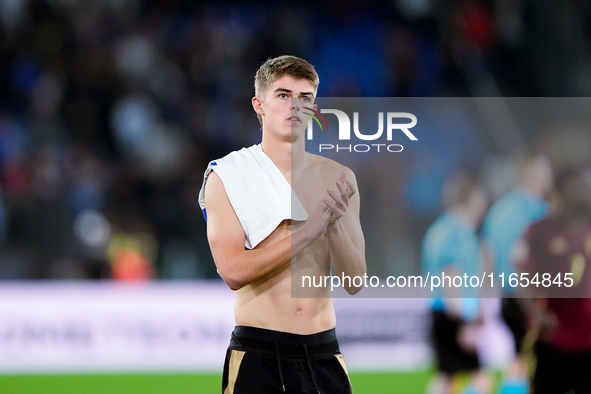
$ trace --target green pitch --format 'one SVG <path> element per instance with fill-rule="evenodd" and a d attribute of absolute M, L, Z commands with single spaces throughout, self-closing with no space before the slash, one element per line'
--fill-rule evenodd
<path fill-rule="evenodd" d="M 189 374 L 125 374 L 115 375 L 90 374 L 88 375 L 0 375 L 0 393 L 5 394 L 172 394 L 217 394 L 221 392 L 221 377 L 216 374 L 207 375 Z M 421 371 L 409 373 L 352 373 L 351 378 L 354 394 L 378 394 L 395 392 L 409 394 L 424 394 L 430 371 Z"/>

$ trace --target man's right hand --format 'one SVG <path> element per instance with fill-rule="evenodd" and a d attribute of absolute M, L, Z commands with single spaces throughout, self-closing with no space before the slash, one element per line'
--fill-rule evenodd
<path fill-rule="evenodd" d="M 323 235 L 325 232 L 332 216 L 332 211 L 326 204 L 323 200 L 319 200 L 317 204 L 315 209 L 313 213 L 306 222 L 304 232 L 305 230 L 312 239 L 316 239 Z"/>
<path fill-rule="evenodd" d="M 327 193 L 325 197 L 318 202 L 314 212 L 307 222 L 306 225 L 308 233 L 313 239 L 319 238 L 327 229 L 328 223 L 343 216 L 349 205 L 349 200 L 356 192 L 352 183 L 346 177 L 345 172 L 341 172 L 336 184 L 338 192 L 327 189 Z"/>

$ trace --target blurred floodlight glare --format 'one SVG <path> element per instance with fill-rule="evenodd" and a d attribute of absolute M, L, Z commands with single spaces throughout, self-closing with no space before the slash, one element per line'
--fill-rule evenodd
<path fill-rule="evenodd" d="M 156 104 L 150 99 L 140 95 L 131 95 L 118 102 L 115 107 L 111 117 L 111 122 L 114 129 L 117 140 L 122 149 L 127 153 L 134 152 L 138 144 L 152 132 L 153 126 L 156 120 Z"/>
<path fill-rule="evenodd" d="M 106 245 L 111 236 L 111 229 L 108 221 L 102 213 L 95 210 L 86 210 L 79 213 L 74 220 L 74 232 L 77 238 L 85 245 L 91 247 L 100 247 Z"/>
<path fill-rule="evenodd" d="M 44 73 L 40 78 L 38 83 L 34 86 L 32 94 L 32 104 L 37 111 L 42 114 L 51 114 L 56 112 L 59 108 L 59 106 L 63 98 L 64 93 L 62 84 L 56 76 L 50 73 Z"/>
<path fill-rule="evenodd" d="M 0 0 L 0 19 L 7 28 L 11 30 L 15 28 L 18 24 L 20 20 L 22 13 L 24 1 L 20 0 Z"/>
<path fill-rule="evenodd" d="M 117 65 L 122 72 L 131 78 L 141 78 L 147 76 L 153 66 L 155 55 L 155 51 L 153 45 L 145 38 L 138 36 L 134 36 L 122 40 L 117 47 L 115 56 L 116 58 Z"/>
<path fill-rule="evenodd" d="M 411 19 L 417 19 L 429 16 L 432 9 L 432 1 L 428 0 L 398 0 L 394 2 L 395 4 L 402 13 L 406 16 Z"/>

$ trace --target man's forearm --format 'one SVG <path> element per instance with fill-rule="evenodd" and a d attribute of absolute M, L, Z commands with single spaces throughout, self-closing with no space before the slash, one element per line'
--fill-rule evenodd
<path fill-rule="evenodd" d="M 328 226 L 327 231 L 328 238 L 333 268 L 335 272 L 338 276 L 344 274 L 348 276 L 362 276 L 366 274 L 366 263 L 363 254 L 356 248 L 343 223 L 339 219 Z M 351 294 L 358 292 L 360 288 L 351 287 L 345 289 Z"/>
<path fill-rule="evenodd" d="M 226 267 L 223 277 L 231 289 L 237 290 L 250 283 L 259 279 L 280 268 L 291 261 L 292 257 L 299 253 L 315 239 L 305 228 L 285 238 L 274 244 L 258 249 L 240 251 L 227 259 L 224 263 Z"/>

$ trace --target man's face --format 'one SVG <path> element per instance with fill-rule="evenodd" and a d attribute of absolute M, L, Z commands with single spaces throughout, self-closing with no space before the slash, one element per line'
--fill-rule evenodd
<path fill-rule="evenodd" d="M 256 112 L 262 116 L 263 132 L 269 133 L 287 141 L 292 142 L 304 134 L 308 121 L 309 116 L 305 114 L 312 112 L 303 108 L 306 107 L 316 109 L 314 102 L 316 91 L 311 82 L 306 79 L 295 79 L 288 75 L 284 75 L 271 84 L 267 90 L 259 97 L 253 97 L 253 106 Z"/>

